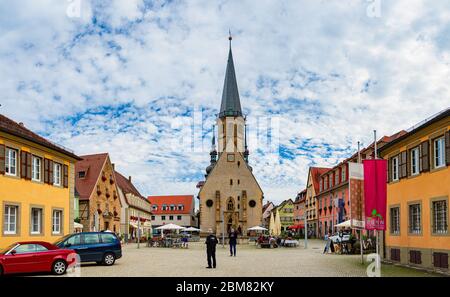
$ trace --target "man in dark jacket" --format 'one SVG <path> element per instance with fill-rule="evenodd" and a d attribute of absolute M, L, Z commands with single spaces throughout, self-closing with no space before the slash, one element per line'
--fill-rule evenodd
<path fill-rule="evenodd" d="M 230 256 L 236 256 L 236 252 L 237 238 L 238 234 L 232 227 L 229 234 Z"/>
<path fill-rule="evenodd" d="M 210 234 L 207 237 L 205 242 L 207 250 L 207 258 L 208 266 L 205 268 L 216 268 L 216 246 L 218 243 L 217 237 L 214 235 L 212 229 L 209 229 L 208 233 Z"/>

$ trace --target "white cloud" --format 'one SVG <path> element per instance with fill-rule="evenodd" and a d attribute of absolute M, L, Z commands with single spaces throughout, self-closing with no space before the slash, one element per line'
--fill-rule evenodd
<path fill-rule="evenodd" d="M 229 27 L 234 34 L 233 51 L 242 105 L 251 119 L 276 115 L 282 119 L 280 143 L 292 155 L 278 160 L 251 147 L 251 163 L 268 200 L 280 201 L 294 196 L 305 184 L 308 165 L 331 165 L 352 153 L 359 139 L 367 145 L 372 139 L 372 130 L 377 128 L 379 135 L 391 134 L 408 127 L 450 105 L 449 68 L 450 63 L 448 31 L 450 16 L 446 1 L 381 1 L 381 18 L 371 18 L 366 15 L 367 1 L 165 1 L 82 1 L 82 18 L 68 18 L 66 12 L 69 1 L 43 1 L 2 2 L 0 14 L 0 88 L 1 112 L 65 145 L 74 149 L 80 154 L 108 151 L 120 170 L 126 175 L 132 175 L 144 194 L 197 193 L 196 185 L 209 161 L 209 153 L 193 153 L 169 147 L 176 134 L 169 124 L 177 116 L 189 117 L 193 108 L 205 108 L 204 128 L 209 130 L 220 103 L 227 53 L 227 35 Z M 205 148 L 209 149 L 209 133 Z"/>

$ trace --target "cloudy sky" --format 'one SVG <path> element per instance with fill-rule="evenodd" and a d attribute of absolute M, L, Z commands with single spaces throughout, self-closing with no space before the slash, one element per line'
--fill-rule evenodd
<path fill-rule="evenodd" d="M 447 1 L 332 0 L 328 1 L 237 0 L 171 1 L 125 0 L 108 1 L 68 0 L 42 0 L 16 1 L 0 0 L 0 112 L 57 143 L 73 149 L 79 155 L 109 151 L 116 168 L 126 176 L 131 175 L 143 195 L 172 194 L 197 194 L 196 183 L 203 179 L 204 169 L 208 165 L 211 128 L 219 109 L 228 49 L 228 29 L 233 33 L 233 53 L 242 105 L 249 122 L 250 136 L 250 162 L 268 200 L 277 202 L 294 197 L 305 185 L 308 166 L 327 166 L 335 164 L 355 151 L 358 140 L 368 145 L 372 138 L 372 130 L 377 129 L 379 135 L 392 135 L 450 106 L 450 9 Z"/>

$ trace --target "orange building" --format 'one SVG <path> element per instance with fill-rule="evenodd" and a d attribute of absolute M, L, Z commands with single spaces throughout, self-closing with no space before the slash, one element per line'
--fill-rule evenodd
<path fill-rule="evenodd" d="M 450 174 L 450 108 L 412 128 L 404 135 L 382 147 L 379 151 L 381 157 L 388 160 L 387 213 L 387 229 L 385 233 L 385 239 L 384 258 L 392 262 L 440 270 L 448 273 L 448 257 L 450 253 L 450 235 L 448 227 L 449 218 Z"/>

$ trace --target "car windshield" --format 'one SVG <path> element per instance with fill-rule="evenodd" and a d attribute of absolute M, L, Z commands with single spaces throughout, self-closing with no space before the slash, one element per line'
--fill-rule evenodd
<path fill-rule="evenodd" d="M 11 245 L 3 249 L 0 249 L 0 254 L 4 254 L 17 245 L 16 242 L 15 244 L 11 244 Z"/>
<path fill-rule="evenodd" d="M 69 237 L 72 235 L 70 234 L 68 235 L 67 235 L 58 239 L 58 240 L 53 243 L 53 245 L 58 246 L 62 243 Z"/>

